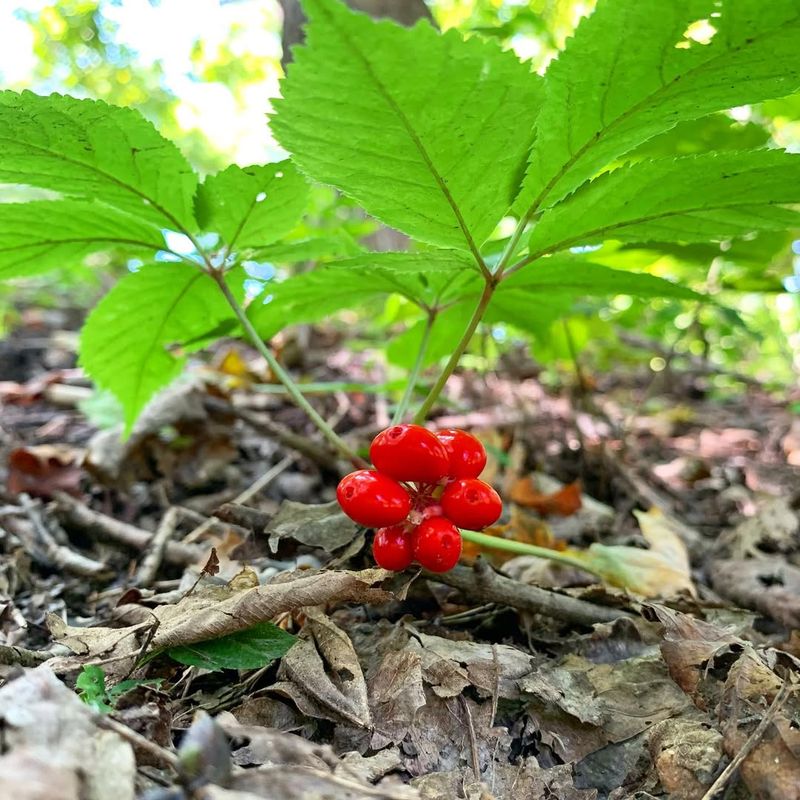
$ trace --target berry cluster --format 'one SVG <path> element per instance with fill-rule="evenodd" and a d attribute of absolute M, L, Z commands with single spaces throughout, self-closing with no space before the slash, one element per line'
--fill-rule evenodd
<path fill-rule="evenodd" d="M 370 446 L 370 455 L 375 470 L 358 470 L 344 477 L 337 486 L 337 498 L 345 514 L 360 525 L 377 529 L 373 544 L 373 555 L 378 565 L 391 570 L 403 570 L 415 561 L 433 572 L 446 572 L 458 562 L 462 546 L 460 529 L 480 530 L 497 521 L 502 511 L 501 499 L 492 487 L 477 478 L 486 464 L 486 453 L 480 441 L 466 431 L 449 429 L 434 433 L 418 425 L 404 424 L 390 427 L 377 435 Z"/>

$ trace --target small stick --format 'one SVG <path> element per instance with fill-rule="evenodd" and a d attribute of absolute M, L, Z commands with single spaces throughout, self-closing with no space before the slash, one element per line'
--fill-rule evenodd
<path fill-rule="evenodd" d="M 98 726 L 114 732 L 136 748 L 146 751 L 157 758 L 160 762 L 176 771 L 179 771 L 179 760 L 178 756 L 109 716 L 95 715 L 95 721 Z"/>
<path fill-rule="evenodd" d="M 721 792 L 732 778 L 741 764 L 759 742 L 783 704 L 791 688 L 787 679 L 781 687 L 767 711 L 756 728 L 735 756 L 702 797 L 701 800 L 711 800 Z"/>
<path fill-rule="evenodd" d="M 151 539 L 135 577 L 134 584 L 141 587 L 148 587 L 154 582 L 165 555 L 166 548 L 170 539 L 174 536 L 178 520 L 178 509 L 171 505 L 163 516 L 155 533 Z"/>
<path fill-rule="evenodd" d="M 467 724 L 468 736 L 469 739 L 473 773 L 477 782 L 481 782 L 480 762 L 475 731 L 471 711 L 469 707 L 468 701 L 463 695 L 459 695 L 459 699 L 463 708 Z"/>
<path fill-rule="evenodd" d="M 34 560 L 47 567 L 57 567 L 71 574 L 87 578 L 96 578 L 110 575 L 110 571 L 107 565 L 76 552 L 66 545 L 58 542 L 48 526 L 40 506 L 25 494 L 21 494 L 19 500 L 33 531 L 24 529 L 22 525 L 9 525 L 13 532 L 23 543 L 28 552 Z M 66 541 L 66 534 L 62 536 Z"/>
<path fill-rule="evenodd" d="M 103 540 L 137 551 L 145 550 L 153 537 L 153 533 L 120 521 L 89 508 L 67 494 L 59 492 L 55 494 L 55 511 L 64 523 L 92 534 Z M 168 542 L 165 549 L 164 560 L 173 565 L 186 566 L 196 563 L 202 558 L 202 549 L 180 542 Z"/>
<path fill-rule="evenodd" d="M 423 570 L 423 575 L 428 579 L 449 585 L 459 589 L 470 599 L 482 602 L 495 602 L 521 610 L 541 614 L 570 623 L 585 625 L 612 621 L 620 617 L 631 617 L 627 611 L 601 606 L 526 584 L 499 574 L 492 569 L 484 559 L 478 557 L 472 569 L 459 565 L 446 573 L 433 573 Z"/>
<path fill-rule="evenodd" d="M 217 398 L 207 397 L 203 402 L 206 407 L 214 411 L 232 414 L 240 419 L 254 430 L 276 440 L 282 445 L 310 459 L 323 468 L 334 471 L 338 470 L 338 457 L 324 445 L 302 436 L 274 422 L 245 409 L 235 406 Z"/>
<path fill-rule="evenodd" d="M 0 645 L 0 665 L 8 666 L 35 667 L 44 662 L 54 657 L 72 653 L 68 649 L 59 645 L 55 646 L 52 650 L 40 651 L 13 646 Z"/>
<path fill-rule="evenodd" d="M 298 456 L 294 454 L 290 454 L 272 467 L 255 481 L 246 489 L 233 499 L 232 504 L 244 504 L 256 494 L 265 488 L 291 465 L 297 460 Z M 183 539 L 184 544 L 193 543 L 215 524 L 221 522 L 218 517 L 212 516 L 196 527 Z"/>

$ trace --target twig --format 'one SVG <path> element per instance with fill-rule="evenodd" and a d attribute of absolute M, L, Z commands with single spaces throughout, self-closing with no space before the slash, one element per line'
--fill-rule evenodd
<path fill-rule="evenodd" d="M 76 552 L 66 545 L 59 543 L 49 528 L 41 507 L 25 494 L 20 494 L 19 501 L 31 526 L 28 530 L 22 525 L 8 525 L 17 537 L 21 540 L 31 557 L 39 563 L 49 568 L 56 567 L 70 574 L 88 578 L 96 578 L 110 575 L 111 571 L 107 565 Z"/>
<path fill-rule="evenodd" d="M 54 657 L 61 655 L 65 655 L 71 652 L 66 648 L 59 646 L 51 650 L 42 651 L 32 650 L 14 646 L 0 645 L 0 665 L 8 666 L 35 667 L 44 662 Z"/>
<path fill-rule="evenodd" d="M 253 532 L 260 533 L 264 531 L 267 525 L 271 522 L 273 515 L 269 513 L 245 506 L 239 505 L 232 503 L 225 503 L 215 510 L 215 516 L 222 521 L 245 529 Z"/>
<path fill-rule="evenodd" d="M 98 715 L 95 716 L 95 721 L 98 726 L 114 732 L 127 741 L 136 748 L 146 751 L 157 758 L 160 762 L 176 771 L 179 771 L 179 760 L 178 756 L 109 716 Z"/>
<path fill-rule="evenodd" d="M 623 610 L 601 606 L 529 585 L 496 573 L 483 558 L 478 558 L 472 568 L 459 565 L 448 572 L 440 573 L 423 572 L 426 578 L 458 588 L 470 599 L 482 602 L 495 602 L 521 610 L 541 614 L 570 623 L 585 625 L 612 621 L 620 617 L 631 617 L 629 613 Z"/>
<path fill-rule="evenodd" d="M 319 443 L 298 434 L 272 421 L 247 410 L 228 403 L 218 398 L 206 397 L 203 401 L 205 407 L 212 411 L 232 414 L 240 419 L 254 430 L 274 439 L 286 448 L 293 450 L 308 458 L 324 468 L 333 471 L 338 470 L 338 458 L 330 449 Z"/>
<path fill-rule="evenodd" d="M 155 533 L 149 543 L 136 575 L 134 584 L 141 587 L 148 587 L 153 583 L 164 558 L 167 545 L 175 533 L 178 520 L 178 509 L 171 505 L 163 516 Z"/>
<path fill-rule="evenodd" d="M 289 768 L 285 765 L 269 765 L 259 767 L 253 771 L 254 774 L 285 773 L 289 771 L 302 774 L 345 790 L 356 795 L 379 798 L 379 800 L 412 800 L 419 795 L 410 787 L 401 786 L 397 787 L 384 787 L 358 782 L 307 765 L 293 765 Z"/>
<path fill-rule="evenodd" d="M 154 534 L 150 532 L 120 521 L 89 508 L 67 494 L 59 492 L 55 496 L 55 512 L 64 523 L 94 535 L 103 540 L 141 552 L 147 548 Z M 202 558 L 203 549 L 180 542 L 168 542 L 165 549 L 164 560 L 172 565 L 187 566 L 196 563 Z"/>
<path fill-rule="evenodd" d="M 464 713 L 466 719 L 473 773 L 476 781 L 480 783 L 481 779 L 480 761 L 479 756 L 475 731 L 471 711 L 466 697 L 460 695 L 459 697 Z"/>
<path fill-rule="evenodd" d="M 296 454 L 290 454 L 273 466 L 242 492 L 233 499 L 232 504 L 244 504 L 273 481 L 298 459 Z M 194 542 L 214 524 L 221 521 L 218 517 L 212 516 L 196 527 L 183 539 L 184 543 Z"/>
<path fill-rule="evenodd" d="M 788 680 L 785 680 L 759 724 L 735 756 L 702 797 L 701 800 L 711 800 L 723 790 L 741 764 L 759 742 L 783 704 L 791 688 Z"/>

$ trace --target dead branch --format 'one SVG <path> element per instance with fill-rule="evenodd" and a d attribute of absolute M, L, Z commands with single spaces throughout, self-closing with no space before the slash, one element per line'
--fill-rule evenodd
<path fill-rule="evenodd" d="M 500 575 L 482 558 L 478 558 L 472 568 L 458 565 L 447 573 L 422 572 L 426 578 L 460 589 L 470 600 L 499 603 L 521 610 L 541 614 L 574 624 L 587 625 L 612 621 L 617 618 L 631 615 L 623 610 L 601 606 L 537 587 Z"/>

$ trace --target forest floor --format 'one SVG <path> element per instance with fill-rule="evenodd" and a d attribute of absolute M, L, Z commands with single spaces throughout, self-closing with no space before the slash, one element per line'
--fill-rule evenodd
<path fill-rule="evenodd" d="M 30 315 L 0 346 L 0 769 L 3 796 L 21 800 L 120 800 L 135 797 L 303 800 L 319 798 L 476 799 L 800 798 L 800 425 L 795 398 L 775 398 L 758 386 L 730 380 L 727 392 L 709 389 L 719 378 L 695 363 L 658 374 L 585 374 L 583 390 L 545 388 L 535 366 L 517 352 L 490 375 L 458 374 L 432 425 L 470 428 L 491 453 L 485 476 L 505 498 L 505 516 L 492 533 L 569 553 L 590 554 L 605 565 L 606 580 L 532 556 L 466 548 L 462 564 L 445 576 L 375 569 L 364 532 L 344 518 L 333 501 L 337 479 L 348 469 L 327 451 L 304 418 L 266 378 L 245 347 L 222 351 L 150 406 L 124 443 L 118 429 L 98 430 L 115 412 L 94 397 L 76 366 L 70 315 L 55 311 Z M 354 446 L 363 447 L 388 420 L 385 398 L 343 388 L 309 396 Z M 334 335 L 315 333 L 296 372 L 312 382 L 381 381 L 365 355 L 341 350 Z"/>

